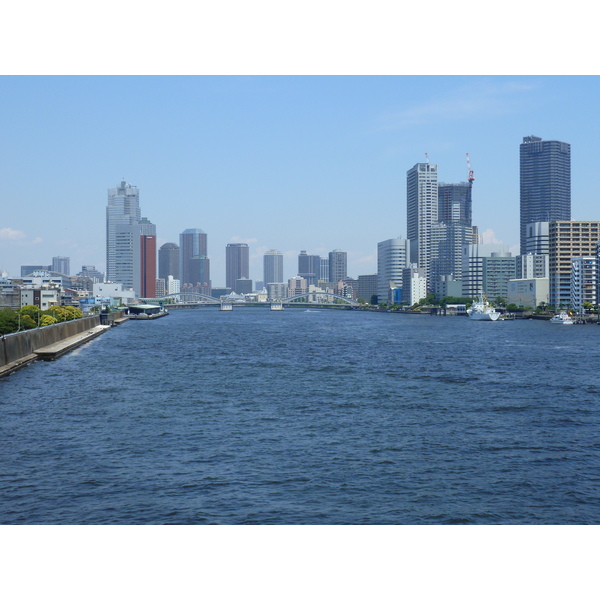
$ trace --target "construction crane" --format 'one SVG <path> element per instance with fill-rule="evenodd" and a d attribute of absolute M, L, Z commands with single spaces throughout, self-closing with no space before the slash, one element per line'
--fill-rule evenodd
<path fill-rule="evenodd" d="M 471 186 L 472 186 L 474 179 L 474 173 L 471 167 L 470 159 L 468 153 L 466 153 L 466 157 L 469 175 L 468 180 Z"/>

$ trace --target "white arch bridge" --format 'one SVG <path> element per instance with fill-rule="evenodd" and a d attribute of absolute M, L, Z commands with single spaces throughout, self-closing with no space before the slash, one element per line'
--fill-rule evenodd
<path fill-rule="evenodd" d="M 203 294 L 188 292 L 178 292 L 155 298 L 147 298 L 139 299 L 145 302 L 161 302 L 166 303 L 171 300 L 174 300 L 173 305 L 212 305 L 219 306 L 224 303 L 229 303 L 242 305 L 247 304 L 263 304 L 267 306 L 273 303 L 279 303 L 284 305 L 307 304 L 329 306 L 341 303 L 351 306 L 360 306 L 357 302 L 351 299 L 335 294 L 327 292 L 313 292 L 304 294 L 300 294 L 276 301 L 271 301 L 263 303 L 249 302 L 236 298 L 230 299 L 225 296 L 221 299 Z M 327 301 L 323 300 L 327 297 Z"/>

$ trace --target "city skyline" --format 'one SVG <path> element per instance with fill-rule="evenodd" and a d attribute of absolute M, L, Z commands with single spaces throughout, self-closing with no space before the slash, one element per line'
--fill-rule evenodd
<path fill-rule="evenodd" d="M 594 145 L 598 125 L 592 111 L 600 80 L 594 76 L 502 76 L 204 77 L 84 77 L 0 77 L 0 86 L 9 109 L 1 116 L 5 137 L 3 145 L 3 217 L 0 227 L 0 269 L 18 277 L 20 264 L 42 264 L 59 255 L 69 257 L 75 273 L 85 264 L 106 272 L 103 223 L 106 189 L 121 177 L 139 190 L 144 213 L 150 215 L 157 230 L 157 247 L 178 241 L 181 230 L 199 226 L 208 234 L 213 286 L 225 284 L 225 249 L 228 243 L 248 243 L 250 252 L 250 279 L 262 279 L 263 253 L 275 247 L 284 255 L 284 280 L 295 275 L 295 263 L 300 250 L 325 257 L 335 247 L 348 252 L 348 275 L 354 277 L 377 272 L 377 243 L 407 234 L 405 172 L 426 159 L 439 168 L 439 182 L 456 184 L 468 180 L 467 151 L 475 174 L 472 203 L 473 221 L 486 242 L 501 242 L 517 255 L 519 242 L 519 144 L 528 135 L 569 143 L 572 150 L 572 219 L 598 219 L 598 211 L 586 191 L 598 155 Z M 122 104 L 111 98 L 110 93 L 117 80 L 131 99 Z M 112 135 L 129 130 L 134 144 L 114 145 Z M 48 210 L 43 219 L 31 219 L 31 212 L 64 205 L 66 210 Z M 158 113 L 165 101 L 177 111 Z M 40 112 L 37 98 L 44 98 L 46 113 Z"/>

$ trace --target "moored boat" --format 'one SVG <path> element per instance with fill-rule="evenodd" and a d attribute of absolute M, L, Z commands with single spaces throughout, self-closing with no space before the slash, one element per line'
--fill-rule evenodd
<path fill-rule="evenodd" d="M 466 310 L 470 319 L 480 321 L 497 321 L 501 314 L 485 299 L 483 295 L 480 295 L 478 301 L 472 304 L 470 308 Z"/>
<path fill-rule="evenodd" d="M 574 324 L 574 322 L 570 315 L 565 311 L 561 311 L 560 313 L 555 315 L 551 318 L 549 322 L 555 324 L 570 325 Z"/>

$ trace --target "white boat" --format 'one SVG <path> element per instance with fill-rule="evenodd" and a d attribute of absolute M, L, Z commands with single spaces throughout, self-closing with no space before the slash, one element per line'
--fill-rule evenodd
<path fill-rule="evenodd" d="M 500 313 L 486 301 L 483 295 L 480 295 L 478 301 L 472 304 L 471 306 L 467 311 L 469 318 L 473 320 L 484 321 L 496 321 L 500 318 Z"/>
<path fill-rule="evenodd" d="M 550 323 L 566 325 L 570 325 L 575 324 L 573 320 L 566 311 L 561 311 L 560 313 L 555 315 L 550 319 Z"/>

